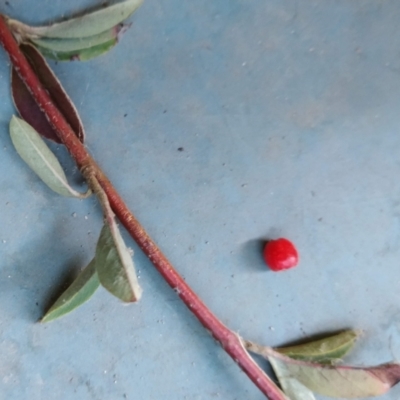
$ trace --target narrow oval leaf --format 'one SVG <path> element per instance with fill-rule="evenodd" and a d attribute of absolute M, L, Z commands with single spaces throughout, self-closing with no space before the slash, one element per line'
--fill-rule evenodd
<path fill-rule="evenodd" d="M 82 38 L 95 35 L 105 31 L 122 22 L 127 18 L 142 4 L 143 0 L 126 0 L 97 11 L 75 18 L 66 21 L 43 27 L 29 27 L 29 31 L 25 33 L 31 36 L 53 38 Z"/>
<path fill-rule="evenodd" d="M 18 153 L 21 157 L 40 178 L 54 191 L 65 196 L 82 198 L 88 195 L 79 193 L 69 186 L 64 172 L 58 160 L 37 132 L 25 121 L 13 115 L 10 122 L 10 133 L 11 139 Z"/>
<path fill-rule="evenodd" d="M 134 302 L 139 300 L 143 291 L 139 285 L 131 255 L 123 240 L 118 227 L 114 219 L 109 217 L 103 227 L 96 248 L 96 267 L 100 283 L 113 295 L 125 302 Z"/>
<path fill-rule="evenodd" d="M 64 315 L 70 312 L 87 301 L 94 293 L 100 285 L 95 266 L 95 260 L 93 259 L 87 267 L 83 269 L 71 285 L 62 294 L 44 316 L 41 320 L 41 322 L 48 322 Z"/>
<path fill-rule="evenodd" d="M 125 27 L 121 24 L 119 24 L 106 31 L 96 35 L 82 38 L 70 39 L 51 39 L 47 38 L 39 39 L 30 39 L 33 43 L 43 49 L 57 53 L 78 52 L 84 49 L 92 48 L 92 47 L 100 45 L 110 41 L 116 39 L 121 31 Z"/>
<path fill-rule="evenodd" d="M 118 43 L 118 39 L 116 38 L 109 41 L 90 48 L 78 50 L 79 51 L 63 52 L 58 52 L 44 48 L 38 47 L 39 50 L 45 57 L 59 61 L 86 61 L 104 54 L 110 50 Z"/>
<path fill-rule="evenodd" d="M 275 357 L 270 355 L 268 358 L 275 367 L 279 369 L 280 373 L 283 378 L 293 378 L 297 380 L 309 389 L 316 393 L 326 396 L 337 398 L 345 398 L 350 399 L 377 396 L 384 394 L 393 386 L 399 382 L 400 378 L 400 364 L 386 364 L 374 367 L 366 368 L 358 368 L 341 366 L 337 367 L 327 366 L 299 361 L 294 360 L 276 353 L 280 355 Z"/>
<path fill-rule="evenodd" d="M 85 134 L 83 125 L 76 108 L 59 81 L 39 51 L 35 49 L 32 45 L 24 44 L 19 47 L 35 71 L 37 76 L 79 139 L 84 143 Z M 12 74 L 12 91 L 14 103 L 22 118 L 24 119 L 40 133 L 45 137 L 55 141 L 61 143 L 55 130 L 50 124 L 17 73 L 13 69 Z"/>
<path fill-rule="evenodd" d="M 277 348 L 275 350 L 289 357 L 300 360 L 314 362 L 323 364 L 326 363 L 333 363 L 340 360 L 351 350 L 359 336 L 359 332 L 348 330 L 338 334 L 322 339 L 299 345 L 287 347 Z"/>

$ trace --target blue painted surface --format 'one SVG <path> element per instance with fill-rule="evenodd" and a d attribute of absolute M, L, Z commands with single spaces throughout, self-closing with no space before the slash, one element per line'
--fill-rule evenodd
<path fill-rule="evenodd" d="M 87 63 L 51 64 L 78 107 L 87 130 L 89 148 L 143 224 L 192 287 L 224 322 L 248 339 L 276 346 L 306 336 L 351 327 L 364 330 L 366 334 L 348 361 L 365 366 L 400 358 L 400 184 L 400 123 L 398 107 L 400 100 L 400 4 L 395 2 L 357 1 L 203 1 L 147 1 L 133 18 L 134 24 L 118 46 L 105 56 Z M 9 73 L 4 52 L 0 53 L 1 128 L 0 195 L 0 399 L 168 399 L 260 399 L 264 398 L 198 324 L 125 233 L 126 241 L 133 247 L 144 293 L 141 303 L 125 307 L 101 289 L 84 307 L 63 319 L 43 326 L 35 323 L 70 278 L 92 258 L 102 217 L 94 199 L 80 201 L 61 198 L 49 191 L 20 160 L 13 149 L 6 129 L 13 109 L 9 96 Z M 91 1 L 37 1 L 19 0 L 0 7 L 3 12 L 30 23 L 38 24 L 98 3 Z M 298 246 L 302 260 L 299 268 L 278 275 L 267 271 L 260 256 L 260 241 L 268 237 L 289 236 Z M 69 173 L 78 181 L 76 170 L 62 150 L 58 151 Z M 382 399 L 399 399 L 400 391 L 397 387 Z"/>

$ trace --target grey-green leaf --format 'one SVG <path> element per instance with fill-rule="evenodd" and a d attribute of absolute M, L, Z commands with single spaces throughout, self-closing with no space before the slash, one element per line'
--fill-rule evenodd
<path fill-rule="evenodd" d="M 74 281 L 62 295 L 57 300 L 44 316 L 41 320 L 41 322 L 48 322 L 64 315 L 70 312 L 87 301 L 94 293 L 100 285 L 98 278 L 94 258 L 87 267 L 83 269 Z"/>
<path fill-rule="evenodd" d="M 345 398 L 349 399 L 383 395 L 393 386 L 399 382 L 400 378 L 400 365 L 393 363 L 367 368 L 357 368 L 344 366 L 336 367 L 309 363 L 295 360 L 277 353 L 274 355 L 270 354 L 268 358 L 273 365 L 280 370 L 281 377 L 286 378 L 295 379 L 312 391 L 319 394 L 336 398 Z"/>
<path fill-rule="evenodd" d="M 352 348 L 360 335 L 358 331 L 348 330 L 335 335 L 315 341 L 299 345 L 287 347 L 277 348 L 275 350 L 292 358 L 300 360 L 314 362 L 323 364 L 324 363 L 333 363 L 341 360 Z"/>
<path fill-rule="evenodd" d="M 282 371 L 279 363 L 274 361 L 276 360 L 271 357 L 270 362 L 279 381 L 281 387 L 290 400 L 315 400 L 315 397 L 312 391 L 302 384 L 297 380 L 293 378 L 286 376 L 286 368 Z"/>
<path fill-rule="evenodd" d="M 75 51 L 65 52 L 57 52 L 49 49 L 43 48 L 38 46 L 38 49 L 45 57 L 59 61 L 86 61 L 104 54 L 110 50 L 118 43 L 118 39 L 116 38 L 107 42 L 88 48 Z"/>
<path fill-rule="evenodd" d="M 288 379 L 280 380 L 283 391 L 287 395 L 290 400 L 315 400 L 315 397 L 312 391 L 310 390 L 295 379 L 290 378 Z"/>
<path fill-rule="evenodd" d="M 28 35 L 32 37 L 62 38 L 66 39 L 77 38 L 82 38 L 99 34 L 115 26 L 123 21 L 127 18 L 141 5 L 143 0 L 125 0 L 94 12 L 75 18 L 47 26 L 39 27 L 29 27 Z"/>
<path fill-rule="evenodd" d="M 64 39 L 53 39 L 49 38 L 31 39 L 33 43 L 41 48 L 58 53 L 76 52 L 96 46 L 103 44 L 112 40 L 117 39 L 118 35 L 121 31 L 123 29 L 123 25 L 119 24 L 106 31 L 93 36 L 83 37 L 84 38 Z"/>
<path fill-rule="evenodd" d="M 279 363 L 275 362 L 275 358 L 270 358 L 269 360 L 274 371 L 277 377 L 281 387 L 284 392 L 290 400 L 315 400 L 314 394 L 306 387 L 297 380 L 292 378 L 285 375 L 286 370 L 282 371 Z"/>
<path fill-rule="evenodd" d="M 10 133 L 11 139 L 18 153 L 21 157 L 38 176 L 55 192 L 62 195 L 71 197 L 84 198 L 88 194 L 82 194 L 74 190 L 68 183 L 64 172 L 58 160 L 35 129 L 23 120 L 13 115 L 10 124 Z"/>
<path fill-rule="evenodd" d="M 131 255 L 123 240 L 118 227 L 114 219 L 108 216 L 106 221 L 103 227 L 97 244 L 96 253 L 96 267 L 100 283 L 113 295 L 125 302 L 134 302 L 139 300 L 142 294 L 142 290 L 139 285 Z"/>

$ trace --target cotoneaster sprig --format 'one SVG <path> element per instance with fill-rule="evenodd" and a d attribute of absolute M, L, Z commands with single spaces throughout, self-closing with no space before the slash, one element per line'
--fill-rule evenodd
<path fill-rule="evenodd" d="M 48 187 L 61 195 L 84 198 L 93 193 L 98 199 L 104 213 L 104 224 L 100 233 L 93 259 L 42 318 L 42 324 L 65 315 L 88 300 L 100 286 L 124 302 L 136 302 L 141 299 L 142 292 L 137 279 L 131 253 L 120 234 L 118 221 L 123 225 L 165 280 L 192 313 L 220 344 L 226 352 L 269 400 L 314 400 L 314 392 L 333 397 L 358 398 L 383 394 L 400 380 L 400 365 L 395 363 L 384 364 L 376 367 L 360 368 L 336 365 L 350 351 L 360 333 L 353 331 L 345 331 L 324 339 L 297 346 L 275 349 L 245 340 L 222 323 L 196 294 L 174 268 L 129 209 L 115 188 L 84 146 L 85 132 L 77 110 L 43 56 L 61 61 L 72 60 L 88 60 L 109 51 L 118 41 L 128 25 L 123 23 L 141 4 L 141 0 L 125 0 L 81 17 L 42 27 L 32 27 L 6 16 L 0 16 L 0 43 L 8 54 L 11 62 L 12 74 L 11 86 L 14 103 L 20 117 L 12 116 L 10 123 L 10 135 L 17 152 Z M 65 144 L 90 189 L 82 193 L 71 188 L 57 158 L 51 151 L 43 138 Z M 268 242 L 263 255 L 270 268 L 277 271 L 291 268 L 297 264 L 298 254 L 294 246 L 284 238 Z M 281 390 L 254 361 L 249 352 L 256 353 L 266 358 L 272 365 L 279 381 Z"/>

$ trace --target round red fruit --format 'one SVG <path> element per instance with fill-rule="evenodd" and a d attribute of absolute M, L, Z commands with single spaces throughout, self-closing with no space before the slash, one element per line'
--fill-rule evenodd
<path fill-rule="evenodd" d="M 298 253 L 293 243 L 287 239 L 283 238 L 278 238 L 280 239 L 272 240 L 267 242 L 264 248 L 264 259 L 266 263 L 270 268 L 272 270 L 276 272 L 286 270 L 294 267 L 298 264 L 299 258 Z"/>

